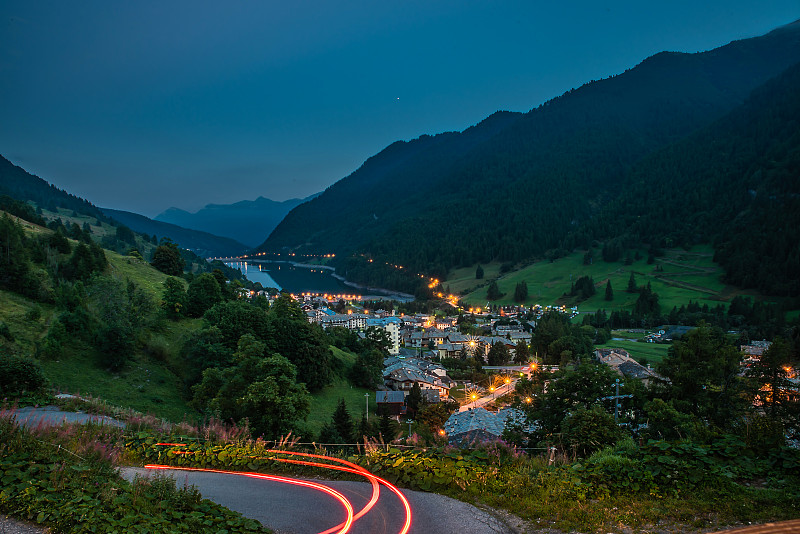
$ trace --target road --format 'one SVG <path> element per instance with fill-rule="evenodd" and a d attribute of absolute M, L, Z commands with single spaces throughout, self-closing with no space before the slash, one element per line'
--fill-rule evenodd
<path fill-rule="evenodd" d="M 71 423 L 84 423 L 91 422 L 97 424 L 104 424 L 113 426 L 124 427 L 124 423 L 120 421 L 107 416 L 77 412 L 71 412 L 63 411 L 57 407 L 53 406 L 46 406 L 42 407 L 31 407 L 15 408 L 12 412 L 17 421 L 21 426 L 34 427 L 40 424 L 45 425 L 58 425 L 64 422 Z"/>
<path fill-rule="evenodd" d="M 485 396 L 481 397 L 460 406 L 459 411 L 461 412 L 478 407 L 482 407 L 503 395 L 514 391 L 517 380 L 515 377 L 509 384 L 503 384 L 497 387 L 494 392 L 486 394 Z"/>
<path fill-rule="evenodd" d="M 170 470 L 158 471 L 169 474 L 181 485 L 187 484 L 196 486 L 203 496 L 260 522 L 280 534 L 314 534 L 326 531 L 340 524 L 346 517 L 342 505 L 331 496 L 309 488 L 231 474 Z M 519 531 L 491 515 L 468 504 L 438 494 L 402 490 L 410 504 L 412 516 L 409 534 L 488 534 L 495 533 L 512 534 Z M 357 534 L 396 534 L 402 530 L 405 519 L 404 507 L 397 496 L 381 485 L 379 501 L 367 514 L 354 522 L 349 532 Z M 372 497 L 372 486 L 366 482 L 317 480 L 313 482 L 333 488 L 349 500 L 357 513 Z M 152 475 L 153 471 L 142 468 L 122 468 L 122 475 L 130 481 L 135 477 Z"/>

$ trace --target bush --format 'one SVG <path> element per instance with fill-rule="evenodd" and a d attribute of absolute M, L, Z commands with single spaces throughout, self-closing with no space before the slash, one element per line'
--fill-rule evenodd
<path fill-rule="evenodd" d="M 586 456 L 616 442 L 622 435 L 621 431 L 614 420 L 614 417 L 598 406 L 593 406 L 592 409 L 579 408 L 567 417 L 562 423 L 561 428 L 563 441 L 568 450 L 572 450 L 579 456 Z"/>
<path fill-rule="evenodd" d="M 1 321 L 0 322 L 0 337 L 4 337 L 5 338 L 9 341 L 14 341 L 14 338 L 15 339 L 8 326 L 5 322 Z"/>
<path fill-rule="evenodd" d="M 28 359 L 15 356 L 5 355 L 0 355 L 0 395 L 7 396 L 13 396 L 28 392 L 34 393 L 43 391 L 46 387 L 48 382 L 40 366 L 35 361 Z"/>
<path fill-rule="evenodd" d="M 166 361 L 169 353 L 169 345 L 166 339 L 160 335 L 154 335 L 149 339 L 145 345 L 144 350 L 148 355 L 154 359 L 162 362 Z"/>

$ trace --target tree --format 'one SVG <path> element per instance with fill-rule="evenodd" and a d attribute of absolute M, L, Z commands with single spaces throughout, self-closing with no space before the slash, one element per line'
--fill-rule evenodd
<path fill-rule="evenodd" d="M 509 358 L 509 353 L 506 346 L 503 342 L 497 341 L 492 344 L 488 354 L 488 361 L 490 366 L 497 366 L 505 364 Z"/>
<path fill-rule="evenodd" d="M 647 286 L 640 289 L 638 298 L 634 306 L 634 315 L 641 317 L 651 315 L 658 315 L 660 310 L 659 303 L 658 304 L 659 298 L 657 294 L 653 292 L 650 283 L 648 282 Z"/>
<path fill-rule="evenodd" d="M 169 277 L 163 281 L 164 291 L 162 295 L 162 301 L 161 305 L 170 319 L 176 320 L 183 314 L 186 300 L 186 292 L 184 288 L 184 282 L 174 277 Z"/>
<path fill-rule="evenodd" d="M 418 382 L 415 382 L 409 394 L 406 398 L 407 413 L 411 416 L 416 416 L 417 412 L 423 403 L 423 399 L 421 389 Z"/>
<path fill-rule="evenodd" d="M 520 340 L 517 344 L 515 348 L 513 362 L 521 365 L 525 365 L 529 361 L 530 357 L 530 351 L 528 345 L 524 340 Z"/>
<path fill-rule="evenodd" d="M 377 386 L 381 384 L 383 376 L 383 354 L 375 348 L 368 348 L 356 354 L 356 359 L 350 371 L 350 378 L 353 385 L 369 389 L 373 389 Z"/>
<path fill-rule="evenodd" d="M 336 408 L 332 416 L 332 423 L 334 428 L 343 441 L 342 442 L 347 444 L 352 443 L 354 438 L 353 435 L 354 428 L 352 419 L 346 406 L 344 398 L 340 398 Z"/>
<path fill-rule="evenodd" d="M 181 256 L 176 244 L 164 238 L 161 245 L 157 247 L 153 255 L 151 265 L 158 270 L 170 276 L 180 276 L 183 272 L 185 262 Z"/>
<path fill-rule="evenodd" d="M 271 349 L 287 358 L 297 367 L 298 379 L 304 382 L 310 391 L 318 391 L 330 382 L 333 370 L 333 356 L 326 341 L 324 333 L 319 325 L 310 325 L 301 314 L 299 319 L 291 316 L 277 315 L 274 304 L 268 315 L 269 321 L 268 343 Z"/>
<path fill-rule="evenodd" d="M 475 277 L 477 279 L 483 279 L 484 275 L 484 271 L 481 265 L 479 264 L 477 267 Z"/>
<path fill-rule="evenodd" d="M 183 371 L 184 381 L 189 387 L 200 381 L 204 370 L 210 368 L 223 368 L 232 364 L 234 348 L 229 348 L 224 342 L 222 333 L 218 327 L 210 326 L 192 334 L 181 349 L 181 356 L 184 360 Z"/>
<path fill-rule="evenodd" d="M 634 293 L 638 291 L 638 289 L 634 275 L 634 271 L 631 271 L 630 276 L 628 283 L 627 290 L 628 293 Z"/>
<path fill-rule="evenodd" d="M 541 421 L 542 429 L 545 434 L 559 432 L 564 419 L 578 408 L 591 409 L 593 405 L 598 405 L 607 410 L 614 407 L 612 402 L 600 400 L 614 393 L 614 382 L 620 377 L 606 365 L 591 363 L 581 363 L 574 370 L 561 371 L 556 374 L 547 391 L 541 398 L 541 402 L 537 409 L 537 418 Z M 620 388 L 620 393 L 627 393 L 629 388 L 627 384 Z"/>
<path fill-rule="evenodd" d="M 587 409 L 582 406 L 577 408 L 574 412 L 568 415 L 561 424 L 561 437 L 565 447 L 569 450 L 574 451 L 577 455 L 585 457 L 607 446 L 612 445 L 622 437 L 622 431 L 616 423 L 613 416 L 597 404 Z"/>
<path fill-rule="evenodd" d="M 515 302 L 522 303 L 528 298 L 528 289 L 527 284 L 524 280 L 516 284 L 514 298 Z"/>
<path fill-rule="evenodd" d="M 754 399 L 754 404 L 763 406 L 767 416 L 774 421 L 786 421 L 789 416 L 794 416 L 797 425 L 798 405 L 797 397 L 792 394 L 792 384 L 788 377 L 791 369 L 791 355 L 790 346 L 782 337 L 777 337 L 759 359 L 748 368 L 746 376 L 751 380 L 750 392 Z"/>
<path fill-rule="evenodd" d="M 275 439 L 297 429 L 297 422 L 304 419 L 309 414 L 310 397 L 304 385 L 296 383 L 296 368 L 285 358 L 279 355 L 265 356 L 266 345 L 249 334 L 240 339 L 233 366 L 223 368 L 209 368 L 204 371 L 201 383 L 193 387 L 192 405 L 204 413 L 239 422 L 247 420 L 255 435 L 262 435 L 267 439 Z"/>
<path fill-rule="evenodd" d="M 726 341 L 724 334 L 721 330 L 702 323 L 696 329 L 691 331 L 673 343 L 657 370 L 670 381 L 665 386 L 676 409 L 685 413 L 690 413 L 714 423 L 723 428 L 733 421 L 734 417 L 743 410 L 740 392 L 742 384 L 738 374 L 742 354 Z"/>
<path fill-rule="evenodd" d="M 500 291 L 496 281 L 492 281 L 489 286 L 487 290 L 487 300 L 496 300 L 502 297 L 504 295 Z"/>
<path fill-rule="evenodd" d="M 395 421 L 391 419 L 386 411 L 380 414 L 378 430 L 383 441 L 388 443 L 394 440 L 398 434 L 399 426 Z"/>
<path fill-rule="evenodd" d="M 245 301 L 238 300 L 217 303 L 205 313 L 204 318 L 211 325 L 218 327 L 226 345 L 232 349 L 236 348 L 239 338 L 245 334 L 250 334 L 262 341 L 268 341 L 270 337 L 269 322 L 268 315 L 264 310 Z"/>
<path fill-rule="evenodd" d="M 215 277 L 209 273 L 203 273 L 193 279 L 188 288 L 186 302 L 186 315 L 193 317 L 200 317 L 213 306 L 222 301 L 222 294 L 218 283 Z"/>
<path fill-rule="evenodd" d="M 613 299 L 613 291 L 610 279 L 609 279 L 606 286 L 605 291 L 605 300 L 608 301 L 612 301 Z"/>

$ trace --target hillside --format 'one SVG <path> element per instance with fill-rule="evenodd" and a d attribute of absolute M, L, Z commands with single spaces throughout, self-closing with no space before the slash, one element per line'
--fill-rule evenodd
<path fill-rule="evenodd" d="M 576 231 L 595 217 L 629 185 L 631 169 L 651 154 L 702 129 L 743 104 L 752 90 L 800 60 L 800 24 L 796 23 L 757 38 L 738 41 L 712 51 L 694 54 L 660 53 L 618 76 L 586 84 L 525 114 L 498 113 L 467 130 L 393 144 L 312 201 L 293 209 L 258 250 L 277 252 L 286 249 L 316 253 L 337 253 L 337 264 L 351 279 L 374 284 L 391 284 L 409 290 L 410 278 L 403 282 L 387 272 L 376 272 L 375 266 L 388 262 L 442 278 L 451 268 L 492 261 L 516 261 L 545 256 L 556 257 L 578 246 L 588 247 L 592 238 Z M 355 251 L 377 260 L 369 267 L 358 257 L 347 257 Z"/>
<path fill-rule="evenodd" d="M 707 246 L 696 246 L 689 250 L 669 249 L 653 263 L 648 264 L 646 255 L 641 255 L 629 265 L 622 263 L 607 263 L 596 257 L 590 264 L 583 263 L 587 251 L 579 251 L 553 261 L 540 261 L 501 275 L 496 264 L 483 265 L 486 274 L 483 280 L 475 280 L 475 268 L 465 268 L 454 271 L 443 284 L 455 293 L 463 295 L 462 300 L 470 306 L 513 305 L 516 284 L 525 281 L 529 296 L 524 303 L 527 307 L 537 303 L 544 306 L 556 304 L 578 305 L 582 314 L 602 309 L 611 310 L 632 310 L 638 294 L 625 292 L 632 272 L 638 285 L 643 286 L 649 282 L 659 296 L 662 310 L 667 311 L 674 306 L 680 306 L 692 301 L 711 306 L 726 302 L 742 292 L 722 281 L 724 272 L 713 260 L 713 250 Z M 580 301 L 574 297 L 564 296 L 570 292 L 571 284 L 583 276 L 591 277 L 597 293 L 588 299 Z M 496 280 L 503 297 L 491 302 L 487 301 L 487 287 L 491 280 Z M 610 280 L 614 299 L 606 302 L 604 290 Z"/>
<path fill-rule="evenodd" d="M 313 198 L 313 196 L 303 199 L 292 199 L 280 202 L 261 197 L 253 201 L 242 201 L 231 204 L 209 204 L 197 212 L 193 213 L 173 207 L 156 216 L 154 220 L 230 238 L 243 243 L 252 248 L 263 242 L 288 212 L 296 206 Z"/>
<path fill-rule="evenodd" d="M 56 211 L 57 207 L 76 211 L 90 216 L 104 218 L 102 212 L 95 206 L 86 200 L 59 189 L 51 184 L 15 165 L 0 155 L 0 195 L 7 195 L 13 198 L 34 203 L 41 208 Z"/>
<path fill-rule="evenodd" d="M 225 257 L 242 255 L 249 247 L 233 239 L 216 235 L 203 231 L 188 229 L 177 225 L 150 219 L 138 214 L 114 209 L 102 208 L 102 212 L 113 219 L 139 233 L 169 238 L 180 246 L 193 251 L 197 255 L 203 257 Z"/>

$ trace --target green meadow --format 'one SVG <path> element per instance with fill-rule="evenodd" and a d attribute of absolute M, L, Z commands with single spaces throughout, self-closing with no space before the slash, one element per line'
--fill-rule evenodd
<path fill-rule="evenodd" d="M 471 306 L 484 306 L 488 304 L 507 305 L 515 304 L 513 298 L 516 285 L 523 281 L 527 284 L 529 296 L 524 305 L 540 304 L 544 306 L 553 304 L 578 305 L 580 313 L 590 313 L 600 309 L 613 310 L 632 310 L 638 294 L 625 292 L 632 272 L 638 287 L 650 283 L 653 290 L 658 294 L 662 312 L 693 301 L 714 306 L 728 301 L 740 292 L 722 281 L 723 270 L 713 262 L 713 250 L 707 246 L 697 246 L 688 251 L 680 249 L 668 251 L 649 265 L 645 252 L 640 253 L 640 258 L 627 265 L 622 262 L 607 263 L 600 259 L 598 250 L 590 264 L 584 264 L 584 251 L 576 252 L 552 262 L 540 261 L 500 275 L 500 264 L 483 265 L 485 276 L 483 280 L 475 280 L 475 267 L 454 270 L 443 284 L 454 293 L 461 294 L 464 302 Z M 596 289 L 595 295 L 582 302 L 568 295 L 572 284 L 582 276 L 591 276 Z M 490 303 L 486 299 L 487 286 L 492 279 L 496 280 L 503 297 Z M 613 301 L 605 301 L 605 287 L 610 280 L 613 292 Z"/>

